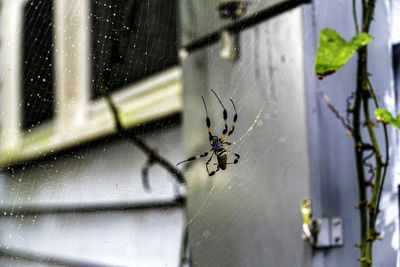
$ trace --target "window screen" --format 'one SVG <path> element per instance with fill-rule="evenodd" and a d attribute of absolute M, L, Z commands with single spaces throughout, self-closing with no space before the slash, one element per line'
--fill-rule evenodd
<path fill-rule="evenodd" d="M 129 1 L 111 0 L 97 0 L 91 2 L 90 12 L 92 40 L 92 52 L 91 56 L 92 64 L 92 98 L 95 99 L 101 96 L 100 86 L 104 85 L 111 91 L 115 91 L 133 82 L 177 64 L 177 26 L 176 1 L 154 0 Z"/>
<path fill-rule="evenodd" d="M 54 114 L 54 89 L 53 50 L 54 46 L 53 37 L 53 0 L 28 0 L 23 11 L 24 12 L 22 25 L 23 29 L 22 56 L 22 129 L 27 130 L 53 118 Z"/>

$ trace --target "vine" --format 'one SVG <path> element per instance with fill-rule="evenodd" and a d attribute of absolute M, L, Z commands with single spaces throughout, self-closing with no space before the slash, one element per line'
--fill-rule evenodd
<path fill-rule="evenodd" d="M 347 100 L 347 117 L 345 118 L 334 108 L 329 99 L 324 93 L 320 92 L 330 109 L 346 128 L 348 133 L 354 140 L 354 149 L 357 174 L 359 201 L 356 207 L 359 211 L 360 223 L 360 241 L 357 245 L 360 250 L 360 267 L 372 266 L 373 262 L 372 252 L 374 241 L 381 239 L 376 229 L 376 221 L 379 213 L 380 201 L 389 161 L 389 142 L 387 130 L 387 122 L 400 129 L 400 114 L 395 119 L 390 112 L 380 107 L 372 84 L 369 78 L 368 65 L 368 50 L 367 45 L 372 39 L 369 30 L 373 17 L 375 6 L 375 0 L 361 0 L 361 7 L 362 15 L 360 27 L 358 22 L 356 1 L 352 0 L 352 5 L 356 35 L 348 42 L 344 39 L 334 29 L 321 29 L 320 34 L 320 41 L 315 60 L 315 69 L 317 76 L 321 79 L 333 73 L 344 65 L 356 51 L 358 55 L 357 63 L 356 90 Z M 384 157 L 375 132 L 378 122 L 383 122 L 381 127 L 384 137 Z M 374 113 L 377 119 L 371 117 L 370 110 L 370 101 L 372 101 L 376 109 Z"/>

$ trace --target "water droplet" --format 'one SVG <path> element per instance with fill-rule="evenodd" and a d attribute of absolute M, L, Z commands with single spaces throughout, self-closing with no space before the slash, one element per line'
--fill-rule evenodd
<path fill-rule="evenodd" d="M 204 231 L 203 231 L 202 235 L 204 238 L 208 238 L 210 235 L 210 231 L 206 230 Z"/>

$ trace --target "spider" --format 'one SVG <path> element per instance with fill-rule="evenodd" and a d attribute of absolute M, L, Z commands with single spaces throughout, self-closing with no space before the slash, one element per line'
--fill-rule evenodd
<path fill-rule="evenodd" d="M 228 132 L 227 120 L 228 116 L 227 112 L 222 102 L 214 90 L 211 90 L 214 94 L 220 103 L 223 109 L 223 118 L 225 123 L 225 127 L 220 138 L 217 136 L 212 135 L 210 128 L 211 124 L 208 114 L 207 108 L 203 96 L 201 96 L 204 106 L 206 114 L 206 124 L 208 128 L 209 140 L 211 146 L 210 150 L 199 155 L 193 156 L 186 160 L 180 162 L 176 165 L 189 161 L 192 161 L 199 158 L 208 156 L 212 152 L 211 156 L 206 163 L 206 168 L 209 176 L 213 176 L 220 169 L 225 170 L 228 164 L 237 164 L 239 160 L 240 155 L 226 149 L 224 146 L 228 146 L 232 143 L 226 142 L 227 138 L 233 133 L 235 128 L 235 124 L 237 120 L 237 114 L 234 102 L 230 99 L 229 99 L 234 107 L 235 113 L 233 120 L 233 124 L 231 130 Z M 216 161 L 215 165 L 217 166 L 216 170 L 210 172 L 208 166 L 215 153 L 216 157 Z M 232 154 L 236 157 L 233 162 L 227 162 L 227 152 Z"/>

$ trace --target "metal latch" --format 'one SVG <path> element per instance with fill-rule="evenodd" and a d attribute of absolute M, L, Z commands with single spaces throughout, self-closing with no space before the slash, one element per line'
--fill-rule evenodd
<path fill-rule="evenodd" d="M 302 216 L 303 222 L 302 229 L 303 227 L 303 233 L 302 238 L 310 244 L 314 248 L 321 248 L 338 247 L 343 245 L 343 235 L 342 220 L 340 217 L 322 218 L 312 218 L 312 207 L 310 199 L 305 199 L 301 201 L 300 208 Z"/>

